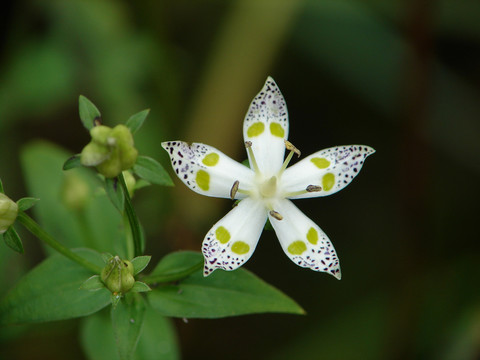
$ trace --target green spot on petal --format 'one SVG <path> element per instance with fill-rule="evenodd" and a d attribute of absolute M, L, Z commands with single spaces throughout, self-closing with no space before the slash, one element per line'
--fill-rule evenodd
<path fill-rule="evenodd" d="M 311 162 L 320 169 L 324 169 L 329 167 L 331 162 L 324 158 L 318 158 L 316 157 L 311 159 Z"/>
<path fill-rule="evenodd" d="M 199 170 L 196 175 L 196 182 L 197 184 L 202 190 L 207 191 L 209 190 L 209 186 L 210 178 L 209 174 L 205 171 L 203 170 Z"/>
<path fill-rule="evenodd" d="M 218 163 L 219 159 L 219 155 L 216 153 L 209 153 L 203 158 L 202 163 L 207 166 L 214 166 Z"/>
<path fill-rule="evenodd" d="M 307 235 L 307 239 L 311 244 L 316 245 L 318 241 L 318 232 L 312 227 L 311 227 L 308 232 Z"/>
<path fill-rule="evenodd" d="M 265 127 L 263 123 L 259 122 L 253 124 L 248 128 L 247 133 L 248 137 L 254 137 L 258 136 L 263 133 Z"/>
<path fill-rule="evenodd" d="M 282 126 L 278 123 L 272 123 L 274 122 L 270 123 L 270 130 L 271 134 L 278 137 L 283 138 L 285 134 L 285 132 Z"/>
<path fill-rule="evenodd" d="M 232 245 L 231 250 L 235 253 L 241 255 L 248 253 L 250 249 L 250 246 L 246 243 L 242 241 L 237 241 Z"/>
<path fill-rule="evenodd" d="M 331 173 L 328 173 L 324 175 L 322 179 L 322 186 L 324 191 L 328 191 L 332 189 L 334 187 L 335 183 L 335 175 Z"/>
<path fill-rule="evenodd" d="M 302 241 L 298 241 L 295 241 L 288 246 L 288 252 L 293 255 L 300 255 L 307 250 L 306 244 Z"/>
<path fill-rule="evenodd" d="M 229 241 L 231 237 L 229 232 L 225 227 L 221 226 L 216 229 L 216 237 L 220 243 L 224 244 L 228 242 Z"/>

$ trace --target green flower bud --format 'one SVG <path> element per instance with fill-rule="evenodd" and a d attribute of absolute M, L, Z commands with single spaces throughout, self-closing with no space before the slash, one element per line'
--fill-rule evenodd
<path fill-rule="evenodd" d="M 66 207 L 72 210 L 80 210 L 84 208 L 89 199 L 90 191 L 88 184 L 81 177 L 76 174 L 68 173 L 65 178 L 62 186 L 61 195 L 62 201 Z"/>
<path fill-rule="evenodd" d="M 98 171 L 107 178 L 117 177 L 122 171 L 130 169 L 134 165 L 139 152 L 134 147 L 133 137 L 129 129 L 124 125 L 118 125 L 112 129 L 106 126 L 101 125 L 93 127 L 90 132 L 92 140 L 82 151 L 81 156 L 81 163 L 85 166 L 96 166 Z"/>
<path fill-rule="evenodd" d="M 90 130 L 90 134 L 92 138 L 93 141 L 100 145 L 107 145 L 109 137 L 111 136 L 112 130 L 112 129 L 108 127 L 103 125 L 98 125 L 100 126 L 95 126 Z"/>
<path fill-rule="evenodd" d="M 14 222 L 17 216 L 18 212 L 18 205 L 13 201 L 9 197 L 2 193 L 0 193 L 0 234 L 5 233 L 8 229 Z"/>
<path fill-rule="evenodd" d="M 133 137 L 129 129 L 124 125 L 117 125 L 112 132 L 112 136 L 117 140 L 117 144 L 122 165 L 122 170 L 126 170 L 131 168 L 135 163 L 138 155 L 138 151 L 134 147 L 134 142 Z"/>
<path fill-rule="evenodd" d="M 105 285 L 114 295 L 123 294 L 127 293 L 133 286 L 135 282 L 133 274 L 134 272 L 134 268 L 131 262 L 127 260 L 121 260 L 119 256 L 114 256 L 109 260 L 107 264 L 103 269 L 100 276 L 102 281 Z"/>

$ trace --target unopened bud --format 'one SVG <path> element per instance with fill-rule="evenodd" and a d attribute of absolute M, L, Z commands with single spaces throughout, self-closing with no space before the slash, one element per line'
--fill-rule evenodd
<path fill-rule="evenodd" d="M 127 293 L 133 286 L 135 282 L 134 275 L 133 277 L 134 269 L 133 264 L 127 260 L 122 260 L 119 256 L 114 256 L 109 260 L 107 264 L 103 269 L 101 273 L 101 280 L 105 285 L 114 295 L 123 294 Z"/>
<path fill-rule="evenodd" d="M 18 214 L 18 205 L 13 201 L 9 197 L 2 193 L 0 193 L 0 234 L 5 233 L 8 229 L 14 222 Z"/>
<path fill-rule="evenodd" d="M 129 129 L 124 125 L 118 125 L 112 129 L 103 125 L 93 127 L 90 132 L 92 140 L 82 151 L 81 156 L 81 163 L 85 166 L 96 166 L 98 171 L 107 178 L 112 178 L 118 176 L 122 171 L 130 169 L 134 165 L 138 155 L 138 151 L 134 147 L 133 137 Z"/>

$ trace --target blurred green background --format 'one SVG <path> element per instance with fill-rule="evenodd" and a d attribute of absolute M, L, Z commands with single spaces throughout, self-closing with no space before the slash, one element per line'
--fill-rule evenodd
<path fill-rule="evenodd" d="M 346 189 L 330 197 L 295 202 L 331 237 L 342 264 L 343 280 L 298 268 L 284 255 L 273 232 L 265 232 L 246 267 L 296 300 L 307 310 L 307 316 L 256 315 L 218 320 L 175 321 L 183 359 L 438 359 L 480 359 L 480 246 L 478 233 L 480 162 L 480 2 L 473 0 L 309 0 L 165 1 L 23 0 L 2 4 L 0 75 L 0 175 L 9 196 L 15 199 L 29 195 L 19 158 L 25 145 L 39 138 L 56 143 L 74 155 L 90 140 L 78 117 L 78 96 L 83 93 L 99 107 L 106 125 L 116 125 L 142 109 L 151 108 L 146 124 L 134 137 L 140 153 L 153 157 L 169 167 L 168 158 L 159 145 L 161 141 L 180 139 L 211 144 L 240 162 L 246 158 L 242 136 L 242 121 L 249 104 L 269 74 L 275 79 L 286 99 L 290 116 L 290 140 L 306 155 L 323 148 L 347 144 L 367 144 L 378 152 L 367 160 L 360 176 Z M 175 179 L 176 188 L 151 187 L 137 191 L 134 201 L 148 238 L 147 253 L 153 255 L 153 263 L 169 251 L 184 249 L 198 250 L 206 232 L 231 206 L 230 201 L 200 197 Z M 5 359 L 86 359 L 79 345 L 79 324 L 75 321 L 0 330 L 0 358 Z M 0 245 L 0 294 L 4 294 L 21 275 L 45 256 L 37 240 L 24 236 L 25 256 L 18 256 Z"/>

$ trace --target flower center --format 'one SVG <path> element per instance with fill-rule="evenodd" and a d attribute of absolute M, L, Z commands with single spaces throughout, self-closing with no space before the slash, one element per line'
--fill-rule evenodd
<path fill-rule="evenodd" d="M 274 197 L 277 191 L 277 180 L 276 176 L 272 176 L 271 178 L 265 181 L 261 184 L 259 188 L 261 196 L 264 198 L 270 198 Z"/>

